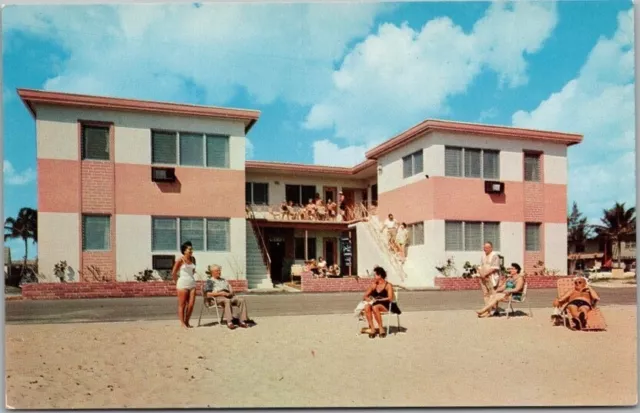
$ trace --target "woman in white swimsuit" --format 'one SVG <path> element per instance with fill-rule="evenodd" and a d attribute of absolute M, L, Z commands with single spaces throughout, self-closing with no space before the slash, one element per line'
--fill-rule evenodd
<path fill-rule="evenodd" d="M 195 270 L 195 261 L 193 258 L 193 250 L 191 242 L 186 242 L 180 246 L 183 255 L 175 264 L 172 273 L 173 280 L 176 284 L 178 300 L 178 313 L 181 324 L 184 328 L 192 328 L 189 322 L 194 307 L 196 292 L 196 281 L 194 276 Z"/>

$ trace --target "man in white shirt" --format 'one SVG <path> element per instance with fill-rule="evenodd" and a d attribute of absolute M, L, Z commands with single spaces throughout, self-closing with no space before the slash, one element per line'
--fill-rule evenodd
<path fill-rule="evenodd" d="M 387 219 L 384 222 L 382 231 L 386 233 L 387 238 L 389 247 L 391 250 L 395 251 L 395 240 L 397 232 L 397 221 L 394 220 L 393 214 L 389 214 Z"/>
<path fill-rule="evenodd" d="M 500 277 L 500 258 L 493 250 L 493 246 L 491 242 L 486 242 L 483 248 L 484 252 L 481 259 L 481 264 L 478 270 L 478 274 L 480 278 L 480 283 L 485 303 L 488 303 L 489 297 L 495 292 L 495 288 L 498 284 Z"/>

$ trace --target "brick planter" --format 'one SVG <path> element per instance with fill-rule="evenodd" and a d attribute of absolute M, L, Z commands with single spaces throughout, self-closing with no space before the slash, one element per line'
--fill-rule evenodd
<path fill-rule="evenodd" d="M 435 286 L 445 291 L 464 290 L 473 290 L 475 289 L 480 290 L 479 278 L 469 278 L 467 279 L 459 277 L 435 277 Z M 529 289 L 549 289 L 547 288 L 556 289 L 557 281 L 562 278 L 566 278 L 566 276 L 527 276 L 526 281 Z"/>
<path fill-rule="evenodd" d="M 361 277 L 357 279 L 354 277 L 332 278 L 313 278 L 312 272 L 302 273 L 301 286 L 302 292 L 364 292 L 371 284 L 373 278 L 365 278 Z"/>
<path fill-rule="evenodd" d="M 26 284 L 22 286 L 22 298 L 27 299 L 36 300 L 59 299 L 113 298 L 151 297 L 164 296 L 176 296 L 176 286 L 171 282 L 154 281 L 156 282 L 92 282 L 48 283 L 38 283 Z M 228 280 L 235 292 L 245 292 L 248 288 L 247 280 Z M 201 289 L 204 281 L 197 281 L 196 294 L 201 296 Z"/>

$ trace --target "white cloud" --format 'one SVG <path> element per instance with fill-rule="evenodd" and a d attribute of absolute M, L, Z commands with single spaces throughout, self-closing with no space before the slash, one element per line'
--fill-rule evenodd
<path fill-rule="evenodd" d="M 625 202 L 629 205 L 635 205 L 635 144 L 633 34 L 633 18 L 631 9 L 618 15 L 618 31 L 610 38 L 601 37 L 590 53 L 578 76 L 570 81 L 558 92 L 551 95 L 531 112 L 519 111 L 513 114 L 512 121 L 515 126 L 581 133 L 585 136 L 583 142 L 569 149 L 569 200 L 577 202 L 580 209 L 592 219 L 600 217 L 603 209 L 611 207 L 615 201 Z"/>
<path fill-rule="evenodd" d="M 254 146 L 252 142 L 249 138 L 246 138 L 245 141 L 245 158 L 248 159 L 253 159 L 254 153 Z"/>
<path fill-rule="evenodd" d="M 3 165 L 3 170 L 4 180 L 5 184 L 10 185 L 14 185 L 19 186 L 28 184 L 36 179 L 36 172 L 32 168 L 28 168 L 21 172 L 16 171 L 10 161 L 4 160 Z"/>
<path fill-rule="evenodd" d="M 44 88 L 74 92 L 169 100 L 195 100 L 197 92 L 205 92 L 206 103 L 223 104 L 243 88 L 258 103 L 268 103 L 278 98 L 309 105 L 321 97 L 330 86 L 333 66 L 345 53 L 348 43 L 370 32 L 376 15 L 393 6 L 372 3 L 354 4 L 258 4 L 205 3 L 197 7 L 187 4 L 75 6 L 14 6 L 6 9 L 3 18 L 5 33 L 19 30 L 42 36 L 59 43 L 69 55 L 57 75 L 47 80 Z"/>
<path fill-rule="evenodd" d="M 312 107 L 305 121 L 305 127 L 312 129 L 334 129 L 336 137 L 356 145 L 384 139 L 428 117 L 447 113 L 447 98 L 464 92 L 482 70 L 489 69 L 496 73 L 502 86 L 513 87 L 524 85 L 528 81 L 525 55 L 538 52 L 557 24 L 556 5 L 552 2 L 518 2 L 511 3 L 496 2 L 489 7 L 484 17 L 477 21 L 469 34 L 447 17 L 436 18 L 427 22 L 419 32 L 404 24 L 399 27 L 391 24 L 381 24 L 376 34 L 369 35 L 346 56 L 339 69 L 334 72 L 332 88 L 328 96 Z"/>
<path fill-rule="evenodd" d="M 357 146 L 349 146 L 342 148 L 327 139 L 313 142 L 313 158 L 315 164 L 331 166 L 339 166 L 352 167 L 365 160 L 365 152 L 369 149 L 365 145 Z"/>

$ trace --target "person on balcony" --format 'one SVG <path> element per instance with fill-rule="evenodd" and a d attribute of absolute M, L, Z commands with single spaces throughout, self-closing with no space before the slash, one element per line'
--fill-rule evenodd
<path fill-rule="evenodd" d="M 327 208 L 328 218 L 333 221 L 336 217 L 337 212 L 337 204 L 330 199 L 328 199 L 327 202 Z"/>
<path fill-rule="evenodd" d="M 345 197 L 343 193 L 339 191 L 339 195 L 338 208 L 339 208 L 337 218 L 338 221 L 344 221 L 348 218 L 346 216 L 347 210 L 346 212 L 347 208 Z"/>
<path fill-rule="evenodd" d="M 303 219 L 308 220 L 315 220 L 316 216 L 316 206 L 312 198 L 311 200 L 311 197 L 308 201 L 307 205 L 305 206 L 303 214 L 305 214 L 304 215 Z"/>

